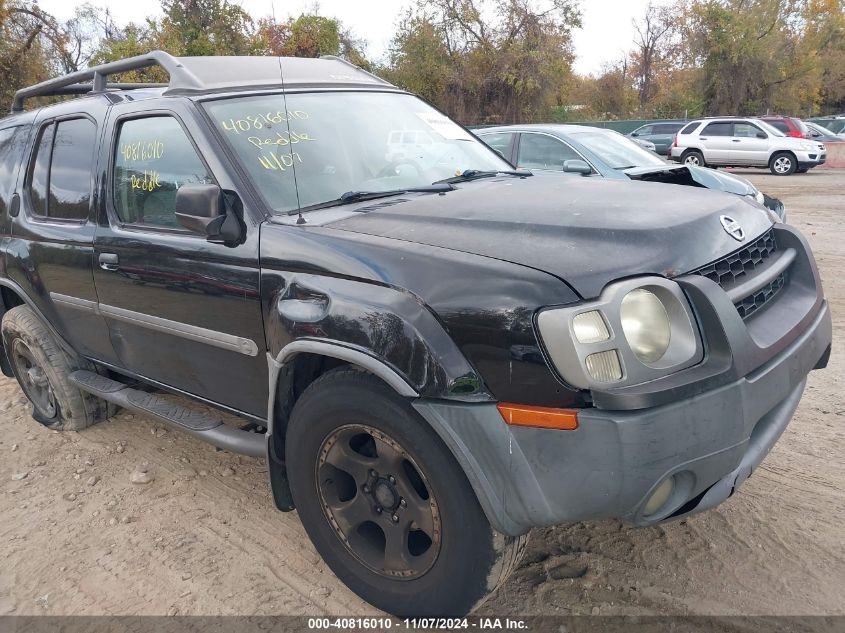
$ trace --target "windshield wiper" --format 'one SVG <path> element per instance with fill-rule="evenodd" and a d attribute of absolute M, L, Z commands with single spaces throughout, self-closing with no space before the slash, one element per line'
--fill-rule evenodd
<path fill-rule="evenodd" d="M 500 175 L 508 175 L 518 177 L 528 177 L 534 175 L 530 171 L 524 170 L 489 170 L 489 171 L 473 169 L 467 169 L 459 175 L 437 181 L 433 184 L 464 182 L 487 177 L 494 177 Z"/>
<path fill-rule="evenodd" d="M 448 183 L 433 183 L 435 184 L 402 189 L 379 191 L 349 191 L 344 193 L 338 198 L 323 202 L 310 205 L 289 211 L 287 215 L 296 215 L 302 212 L 341 206 L 358 202 L 372 200 L 408 193 L 444 193 L 455 189 Z"/>

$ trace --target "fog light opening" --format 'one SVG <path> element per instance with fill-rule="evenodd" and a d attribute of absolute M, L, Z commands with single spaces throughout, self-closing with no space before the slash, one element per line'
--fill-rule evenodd
<path fill-rule="evenodd" d="M 654 490 L 644 506 L 644 516 L 650 516 L 656 514 L 664 507 L 669 500 L 675 488 L 675 476 L 671 476 L 661 482 Z"/>

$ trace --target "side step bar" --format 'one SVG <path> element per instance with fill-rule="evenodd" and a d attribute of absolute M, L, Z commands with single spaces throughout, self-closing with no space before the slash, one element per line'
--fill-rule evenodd
<path fill-rule="evenodd" d="M 222 449 L 254 457 L 266 457 L 266 439 L 264 434 L 248 432 L 227 426 L 222 419 L 179 405 L 160 395 L 132 388 L 122 383 L 89 371 L 79 370 L 69 374 L 70 381 L 83 390 L 133 412 L 151 417 Z"/>

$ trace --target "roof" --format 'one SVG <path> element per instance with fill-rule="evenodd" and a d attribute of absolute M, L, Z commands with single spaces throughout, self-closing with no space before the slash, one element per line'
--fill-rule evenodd
<path fill-rule="evenodd" d="M 38 96 L 77 95 L 103 92 L 113 90 L 135 90 L 149 88 L 165 88 L 164 94 L 195 94 L 228 91 L 235 89 L 281 88 L 288 89 L 319 88 L 357 88 L 366 87 L 397 88 L 382 79 L 338 57 L 326 56 L 318 59 L 279 57 L 174 57 L 163 51 L 153 51 L 144 55 L 96 66 L 60 77 L 17 91 L 11 111 L 21 112 L 25 99 Z M 168 84 L 142 84 L 108 83 L 109 76 L 156 66 L 161 67 L 169 76 Z"/>
<path fill-rule="evenodd" d="M 612 133 L 614 130 L 599 127 L 571 124 L 538 124 L 521 124 L 494 126 L 479 128 L 472 130 L 477 134 L 493 133 L 500 132 L 526 130 L 543 131 L 551 133 L 566 133 L 601 132 Z"/>

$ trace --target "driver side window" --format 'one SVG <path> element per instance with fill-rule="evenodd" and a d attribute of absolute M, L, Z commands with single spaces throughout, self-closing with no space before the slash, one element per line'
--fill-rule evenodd
<path fill-rule="evenodd" d="M 190 140 L 178 121 L 171 116 L 157 116 L 127 120 L 121 124 L 115 149 L 113 195 L 115 211 L 122 223 L 160 228 L 180 228 L 175 215 L 176 192 L 182 186 L 188 184 L 211 184 L 213 180 Z"/>
<path fill-rule="evenodd" d="M 520 168 L 531 169 L 562 171 L 564 162 L 568 160 L 584 160 L 573 149 L 558 139 L 546 135 L 533 133 L 521 133 L 518 164 Z"/>

